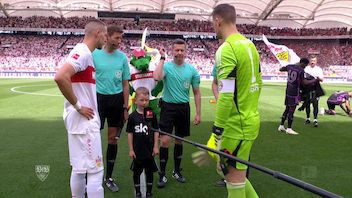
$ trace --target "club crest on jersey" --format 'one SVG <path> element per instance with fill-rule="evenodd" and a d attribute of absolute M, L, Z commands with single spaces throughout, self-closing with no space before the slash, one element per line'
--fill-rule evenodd
<path fill-rule="evenodd" d="M 48 177 L 50 170 L 50 166 L 48 165 L 35 165 L 35 172 L 39 180 L 43 182 Z"/>
<path fill-rule="evenodd" d="M 103 163 L 102 165 L 102 158 L 99 156 L 98 156 L 95 161 L 96 161 L 96 166 L 98 167 L 102 167 Z"/>
<path fill-rule="evenodd" d="M 120 79 L 122 76 L 122 72 L 121 71 L 117 71 L 116 74 L 116 78 Z"/>
<path fill-rule="evenodd" d="M 184 84 L 184 86 L 187 90 L 190 86 L 190 82 L 189 81 L 185 81 Z"/>
<path fill-rule="evenodd" d="M 80 55 L 76 53 L 72 55 L 72 58 L 76 60 L 80 57 Z"/>

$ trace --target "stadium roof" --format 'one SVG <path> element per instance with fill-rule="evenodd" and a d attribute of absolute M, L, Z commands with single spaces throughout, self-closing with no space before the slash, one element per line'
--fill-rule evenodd
<path fill-rule="evenodd" d="M 238 14 L 238 23 L 242 23 L 262 25 L 278 27 L 290 27 L 295 28 L 306 27 L 315 28 L 338 27 L 352 27 L 352 0 L 0 0 L 0 16 L 23 16 L 25 17 L 34 15 L 55 16 L 61 16 L 65 17 L 74 16 L 97 16 L 96 11 L 136 11 L 147 12 L 170 13 L 176 13 L 177 18 L 182 18 L 208 20 L 213 7 L 222 3 L 229 3 L 235 6 Z"/>

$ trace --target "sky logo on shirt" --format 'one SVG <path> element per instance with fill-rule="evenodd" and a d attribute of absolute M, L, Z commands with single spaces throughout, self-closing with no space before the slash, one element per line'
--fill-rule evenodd
<path fill-rule="evenodd" d="M 147 126 L 142 124 L 141 122 L 140 124 L 135 126 L 135 132 L 138 133 L 146 133 L 144 134 L 148 135 L 148 127 Z"/>

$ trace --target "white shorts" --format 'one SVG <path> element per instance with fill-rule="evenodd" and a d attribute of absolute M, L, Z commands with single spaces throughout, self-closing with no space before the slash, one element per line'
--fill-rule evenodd
<path fill-rule="evenodd" d="M 70 163 L 74 172 L 79 173 L 96 173 L 104 169 L 103 162 L 102 152 L 101 137 L 100 132 L 92 132 L 85 134 L 72 134 L 68 133 L 68 141 L 69 149 Z"/>

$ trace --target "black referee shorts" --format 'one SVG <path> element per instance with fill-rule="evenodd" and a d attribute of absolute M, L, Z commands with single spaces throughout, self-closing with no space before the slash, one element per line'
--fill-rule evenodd
<path fill-rule="evenodd" d="M 182 104 L 169 103 L 162 101 L 161 104 L 160 122 L 159 125 L 161 130 L 168 133 L 172 134 L 173 129 L 175 126 L 175 135 L 181 137 L 186 137 L 190 135 L 190 108 L 189 103 L 180 103 Z"/>
<path fill-rule="evenodd" d="M 107 118 L 108 127 L 114 127 L 123 128 L 124 111 L 123 106 L 124 103 L 123 98 L 123 93 L 116 94 L 112 95 L 105 95 L 97 93 L 97 97 L 98 109 L 99 114 L 101 123 L 101 129 L 105 128 L 104 127 L 105 121 Z"/>

